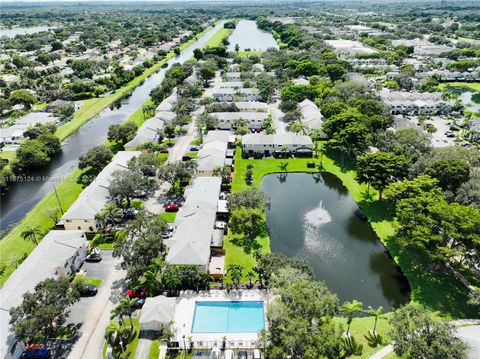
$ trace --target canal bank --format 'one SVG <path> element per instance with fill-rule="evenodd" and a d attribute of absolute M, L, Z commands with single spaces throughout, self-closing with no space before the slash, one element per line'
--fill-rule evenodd
<path fill-rule="evenodd" d="M 111 103 L 95 104 L 95 116 L 91 116 L 84 112 L 84 123 L 65 124 L 71 127 L 61 129 L 64 137 L 67 133 L 72 133 L 63 145 L 60 153 L 56 155 L 46 167 L 33 171 L 21 182 L 14 183 L 2 197 L 0 205 L 0 231 L 6 232 L 16 223 L 23 219 L 28 212 L 46 195 L 53 190 L 53 186 L 58 184 L 68 177 L 69 173 L 76 168 L 79 157 L 104 139 L 110 125 L 127 120 L 147 99 L 151 90 L 163 81 L 166 70 L 174 63 L 182 63 L 192 58 L 194 50 L 203 46 L 223 27 L 224 20 L 219 20 L 214 27 L 204 31 L 202 36 L 197 35 L 198 40 L 192 39 L 193 43 L 188 42 L 182 45 L 183 50 L 181 54 L 167 61 L 167 68 L 162 68 L 157 72 L 150 69 L 150 76 L 135 83 L 136 88 L 127 90 L 116 90 L 121 92 L 120 101 L 116 107 L 105 108 L 120 100 L 115 98 Z M 162 63 L 155 65 L 156 71 L 161 67 Z M 124 94 L 131 92 L 130 96 L 124 98 Z M 3 238 L 6 233 L 2 233 Z"/>
<path fill-rule="evenodd" d="M 23 260 L 36 246 L 33 242 L 23 240 L 20 235 L 26 228 L 38 226 L 41 231 L 45 232 L 52 228 L 53 222 L 44 213 L 44 209 L 59 207 L 58 199 L 53 191 L 49 191 L 34 207 L 34 208 L 24 215 L 23 220 L 6 236 L 0 242 L 0 265 L 3 270 L 0 280 L 0 286 Z M 75 161 L 73 167 L 57 185 L 56 189 L 61 206 L 64 211 L 74 202 L 84 188 L 77 180 L 84 172 L 76 167 L 77 161 Z M 152 103 L 148 96 L 149 90 L 145 100 L 126 120 L 135 122 L 138 126 L 146 120 L 143 116 L 142 105 Z M 204 37 L 195 43 L 195 46 L 200 47 L 207 43 L 218 30 L 222 28 L 224 21 L 221 21 Z M 183 53 L 174 60 L 184 62 L 192 58 L 194 48 L 189 47 L 187 54 Z M 82 127 L 78 133 L 82 132 Z M 90 123 L 84 127 L 90 126 Z"/>

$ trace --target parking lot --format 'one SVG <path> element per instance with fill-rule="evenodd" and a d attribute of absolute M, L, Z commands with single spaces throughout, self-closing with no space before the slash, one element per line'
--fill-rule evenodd
<path fill-rule="evenodd" d="M 95 278 L 99 278 L 103 281 L 102 285 L 98 288 L 98 292 L 96 296 L 86 297 L 81 297 L 79 302 L 75 303 L 72 307 L 68 321 L 68 323 L 73 323 L 79 327 L 85 319 L 92 304 L 97 296 L 101 296 L 102 292 L 110 290 L 105 283 L 107 279 L 114 269 L 114 262 L 115 260 L 112 256 L 112 251 L 101 251 L 102 261 L 97 263 L 90 263 L 84 262 L 84 263 L 81 269 L 86 272 L 86 277 Z"/>

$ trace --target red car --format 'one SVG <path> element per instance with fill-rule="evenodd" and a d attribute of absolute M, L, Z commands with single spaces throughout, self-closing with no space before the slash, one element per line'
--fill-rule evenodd
<path fill-rule="evenodd" d="M 164 207 L 166 213 L 167 212 L 177 212 L 179 209 L 178 205 L 174 203 L 167 205 Z"/>
<path fill-rule="evenodd" d="M 130 298 L 146 298 L 146 293 L 145 289 L 128 289 L 126 293 L 126 297 L 127 296 Z"/>

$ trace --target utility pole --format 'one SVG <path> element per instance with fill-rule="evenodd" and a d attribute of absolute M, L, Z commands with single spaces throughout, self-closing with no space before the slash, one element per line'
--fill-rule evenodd
<path fill-rule="evenodd" d="M 62 214 L 63 216 L 64 212 L 59 198 L 56 188 L 55 184 L 53 187 L 54 187 L 54 191 L 59 207 Z"/>

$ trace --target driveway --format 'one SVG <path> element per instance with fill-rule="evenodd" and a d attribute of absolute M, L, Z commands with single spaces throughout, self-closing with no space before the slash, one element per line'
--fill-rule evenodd
<path fill-rule="evenodd" d="M 286 134 L 287 132 L 287 128 L 286 130 L 287 124 L 281 120 L 283 119 L 284 113 L 280 110 L 279 106 L 280 104 L 280 100 L 278 100 L 274 103 L 272 103 L 268 105 L 269 108 L 271 113 L 274 124 L 275 130 L 277 134 Z"/>
<path fill-rule="evenodd" d="M 459 338 L 466 343 L 470 347 L 467 356 L 468 359 L 476 359 L 480 358 L 480 325 L 475 325 L 471 326 L 467 326 L 456 328 L 456 333 Z"/>
<path fill-rule="evenodd" d="M 183 136 L 177 137 L 175 144 L 170 150 L 167 162 L 172 163 L 177 161 L 181 161 L 183 156 L 188 152 L 191 142 L 195 139 L 197 134 L 195 125 L 195 121 L 197 117 L 204 112 L 205 108 L 204 106 L 201 106 L 192 112 L 192 121 L 187 127 L 187 134 Z M 216 87 L 221 81 L 220 73 L 217 70 L 215 78 L 210 81 L 210 85 L 203 93 L 202 97 L 211 97 Z"/>
<path fill-rule="evenodd" d="M 123 278 L 125 275 L 124 271 L 119 268 L 119 260 L 112 258 L 112 251 L 102 250 L 101 253 L 103 258 L 100 263 L 85 263 L 82 269 L 87 271 L 87 277 L 103 278 L 103 283 L 96 296 L 88 298 L 83 298 L 72 307 L 69 322 L 81 325 L 79 332 L 80 336 L 68 358 L 76 359 L 89 358 L 101 358 L 101 354 L 105 329 L 110 320 L 110 312 L 122 297 L 123 293 Z"/>

